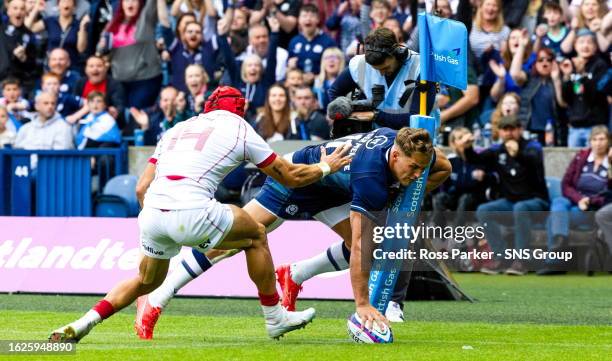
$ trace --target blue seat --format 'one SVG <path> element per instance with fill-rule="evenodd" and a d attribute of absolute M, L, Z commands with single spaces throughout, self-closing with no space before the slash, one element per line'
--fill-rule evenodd
<path fill-rule="evenodd" d="M 125 201 L 121 197 L 113 196 L 102 195 L 97 197 L 96 201 L 95 212 L 95 217 L 121 217 L 125 218 L 130 216 L 129 211 L 130 213 L 129 207 Z"/>
<path fill-rule="evenodd" d="M 139 209 L 139 205 L 136 194 L 137 177 L 132 175 L 120 175 L 114 177 L 106 183 L 102 194 L 96 198 L 96 202 L 95 215 L 101 217 L 134 217 L 138 215 Z"/>

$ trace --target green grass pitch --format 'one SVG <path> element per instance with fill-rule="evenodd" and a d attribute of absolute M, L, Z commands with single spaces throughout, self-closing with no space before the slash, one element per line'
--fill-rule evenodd
<path fill-rule="evenodd" d="M 0 355 L 0 360 L 200 360 L 495 360 L 612 360 L 612 276 L 600 275 L 590 278 L 580 275 L 544 278 L 532 275 L 524 277 L 490 276 L 475 274 L 460 274 L 455 277 L 464 290 L 477 299 L 477 303 L 459 302 L 409 302 L 406 306 L 407 323 L 393 325 L 395 341 L 392 345 L 358 345 L 351 342 L 346 335 L 346 318 L 354 311 L 352 302 L 328 301 L 298 301 L 298 308 L 313 306 L 317 309 L 317 319 L 305 329 L 288 334 L 278 342 L 266 337 L 258 302 L 253 300 L 177 298 L 173 301 L 160 319 L 153 342 L 138 340 L 133 331 L 134 306 L 130 307 L 95 328 L 90 335 L 77 345 L 77 355 L 47 356 L 32 355 L 26 356 Z M 0 298 L 0 339 L 43 340 L 54 329 L 77 318 L 97 301 L 98 297 L 17 295 L 2 294 Z"/>

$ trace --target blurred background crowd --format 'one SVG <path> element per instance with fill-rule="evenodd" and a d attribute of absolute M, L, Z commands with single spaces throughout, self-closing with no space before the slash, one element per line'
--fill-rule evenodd
<path fill-rule="evenodd" d="M 219 84 L 232 85 L 242 90 L 248 100 L 248 120 L 267 141 L 290 139 L 316 140 L 328 138 L 330 125 L 323 112 L 331 99 L 327 91 L 359 47 L 359 43 L 372 29 L 387 27 L 409 48 L 418 52 L 417 11 L 425 10 L 463 22 L 469 30 L 469 85 L 465 91 L 442 86 L 436 100 L 441 113 L 443 143 L 452 129 L 461 126 L 473 131 L 479 144 L 485 146 L 498 141 L 498 123 L 502 116 L 516 115 L 522 124 L 525 136 L 547 146 L 586 147 L 592 126 L 610 126 L 611 83 L 610 48 L 612 21 L 608 2 L 599 0 L 544 1 L 540 0 L 400 0 L 301 1 L 297 0 L 52 0 L 2 0 L 0 43 L 0 143 L 30 150 L 116 146 L 124 136 L 136 136 L 136 144 L 154 145 L 166 129 L 200 112 L 207 95 Z M 54 126 L 44 132 L 21 126 L 43 120 Z"/>

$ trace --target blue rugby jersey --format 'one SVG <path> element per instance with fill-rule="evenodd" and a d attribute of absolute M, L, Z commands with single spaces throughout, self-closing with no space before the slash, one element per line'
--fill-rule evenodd
<path fill-rule="evenodd" d="M 372 212 L 384 210 L 388 200 L 390 188 L 397 182 L 393 177 L 388 166 L 388 154 L 393 144 L 397 131 L 387 128 L 380 128 L 368 133 L 359 133 L 324 143 L 328 155 L 339 146 L 347 142 L 353 144 L 349 154 L 353 155 L 352 162 L 341 170 L 322 179 L 312 185 L 296 190 L 300 192 L 312 192 L 319 197 L 325 197 L 325 194 L 346 198 L 346 203 L 351 202 L 351 210 L 362 213 L 369 217 L 373 217 Z M 301 149 L 293 154 L 293 163 L 313 164 L 320 162 L 320 144 Z"/>

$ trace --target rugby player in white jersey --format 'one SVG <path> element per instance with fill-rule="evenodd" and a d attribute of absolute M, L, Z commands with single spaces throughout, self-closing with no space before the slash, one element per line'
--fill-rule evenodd
<path fill-rule="evenodd" d="M 178 254 L 182 246 L 191 246 L 202 252 L 212 249 L 244 249 L 246 256 L 249 275 L 257 287 L 269 337 L 277 338 L 290 331 L 303 327 L 314 318 L 315 312 L 312 308 L 299 312 L 291 312 L 281 307 L 275 284 L 274 267 L 267 243 L 265 227 L 255 221 L 241 208 L 220 203 L 214 199 L 215 190 L 224 177 L 243 161 L 249 161 L 255 164 L 265 173 L 285 185 L 295 187 L 311 184 L 347 165 L 351 160 L 345 156 L 350 146 L 339 148 L 328 156 L 322 147 L 321 163 L 308 165 L 291 163 L 276 155 L 266 143 L 243 118 L 245 102 L 239 90 L 229 87 L 220 87 L 210 96 L 205 105 L 205 113 L 177 125 L 168 131 L 160 141 L 151 160 L 155 167 L 155 176 L 145 196 L 143 208 L 138 218 L 142 256 L 138 276 L 119 283 L 83 317 L 52 332 L 49 339 L 55 342 L 78 341 L 88 334 L 93 327 L 123 308 L 129 305 L 140 296 L 149 293 L 161 285 L 167 274 L 170 258 Z"/>

